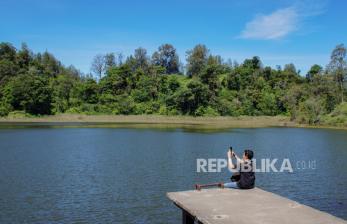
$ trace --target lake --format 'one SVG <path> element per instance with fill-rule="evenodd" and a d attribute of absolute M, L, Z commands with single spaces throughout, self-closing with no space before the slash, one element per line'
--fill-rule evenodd
<path fill-rule="evenodd" d="M 228 146 L 233 146 L 239 156 L 245 148 L 254 149 L 256 159 L 267 158 L 290 159 L 294 173 L 257 173 L 257 186 L 342 218 L 347 219 L 347 131 L 322 129 L 276 128 L 233 129 L 215 131 L 175 128 L 142 128 L 76 127 L 72 128 L 43 126 L 0 127 L 0 223 L 181 223 L 181 212 L 166 197 L 166 192 L 193 189 L 194 183 L 207 183 L 219 181 L 228 181 L 230 175 L 226 169 L 218 173 L 197 173 L 197 158 L 225 158 Z"/>

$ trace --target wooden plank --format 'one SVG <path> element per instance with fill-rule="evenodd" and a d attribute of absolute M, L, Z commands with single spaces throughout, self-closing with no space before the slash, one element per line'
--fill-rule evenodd
<path fill-rule="evenodd" d="M 241 224 L 245 223 L 250 224 L 259 224 L 263 223 L 272 224 L 334 224 L 347 224 L 347 221 L 333 216 L 329 214 L 312 208 L 272 193 L 256 188 L 250 190 L 228 189 L 222 189 L 217 188 L 213 189 L 204 189 L 200 191 L 193 190 L 189 191 L 167 193 L 167 195 L 178 207 L 187 212 L 198 221 L 204 224 L 223 224 L 230 223 Z"/>

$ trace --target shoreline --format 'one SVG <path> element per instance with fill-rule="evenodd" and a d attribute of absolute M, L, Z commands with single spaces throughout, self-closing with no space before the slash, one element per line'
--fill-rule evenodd
<path fill-rule="evenodd" d="M 4 117 L 0 118 L 0 126 L 16 126 L 21 125 L 28 126 L 32 125 L 45 126 L 90 126 L 94 127 L 101 126 L 112 126 L 117 127 L 121 126 L 148 127 L 176 127 L 206 129 L 246 128 L 279 127 L 308 128 L 316 128 L 339 129 L 347 130 L 347 127 L 333 126 L 299 124 L 293 121 L 290 121 L 289 117 L 283 116 L 251 116 L 229 117 L 203 117 L 181 116 L 146 115 L 91 115 L 69 114 L 62 114 L 58 115 L 50 115 L 38 117 Z"/>

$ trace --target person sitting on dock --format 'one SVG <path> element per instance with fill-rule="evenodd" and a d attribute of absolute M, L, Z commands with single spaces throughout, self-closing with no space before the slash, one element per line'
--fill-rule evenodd
<path fill-rule="evenodd" d="M 249 149 L 244 150 L 243 156 L 242 160 L 230 149 L 227 154 L 228 158 L 228 166 L 229 170 L 234 170 L 237 168 L 239 169 L 239 173 L 235 174 L 235 172 L 231 178 L 232 182 L 226 183 L 224 183 L 224 187 L 229 188 L 247 189 L 251 189 L 254 188 L 255 184 L 255 172 L 254 174 L 252 159 L 254 154 L 252 150 L 247 150 Z M 233 164 L 232 157 L 236 158 L 236 160 L 237 164 Z"/>

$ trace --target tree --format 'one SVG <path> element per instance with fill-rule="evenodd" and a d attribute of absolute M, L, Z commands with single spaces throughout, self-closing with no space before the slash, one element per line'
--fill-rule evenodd
<path fill-rule="evenodd" d="M 307 74 L 306 75 L 306 79 L 310 82 L 312 82 L 316 76 L 321 74 L 323 70 L 323 68 L 319 65 L 316 64 L 312 66 L 311 67 Z"/>
<path fill-rule="evenodd" d="M 191 80 L 187 85 L 187 89 L 182 91 L 178 96 L 177 101 L 180 109 L 183 113 L 187 113 L 193 115 L 194 115 L 196 110 L 201 106 L 207 106 L 209 98 L 207 86 L 203 84 L 199 81 Z"/>
<path fill-rule="evenodd" d="M 51 84 L 52 94 L 52 104 L 53 108 L 52 109 L 54 113 L 57 113 L 64 112 L 68 109 L 70 105 L 70 101 L 71 91 L 74 87 L 76 80 L 74 76 L 70 76 L 67 72 L 67 74 L 62 74 L 57 76 L 57 78 L 52 80 Z"/>
<path fill-rule="evenodd" d="M 16 53 L 16 49 L 10 43 L 6 43 L 2 42 L 1 44 L 0 42 L 0 60 L 4 60 L 5 59 L 11 61 L 15 61 Z"/>
<path fill-rule="evenodd" d="M 68 66 L 66 69 L 65 67 L 63 73 L 66 73 L 66 75 L 72 77 L 76 79 L 80 79 L 83 74 L 82 75 L 81 71 L 76 68 L 72 65 Z"/>
<path fill-rule="evenodd" d="M 179 58 L 176 52 L 176 49 L 170 44 L 162 44 L 158 49 L 152 56 L 152 63 L 155 65 L 161 66 L 165 68 L 165 73 L 167 74 L 171 74 L 178 73 L 179 71 Z"/>
<path fill-rule="evenodd" d="M 9 43 L 0 43 L 0 86 L 4 83 L 9 79 L 9 77 L 13 76 L 18 72 L 18 68 L 16 58 L 16 49 Z"/>
<path fill-rule="evenodd" d="M 297 73 L 295 65 L 292 63 L 288 64 L 285 64 L 283 71 L 286 72 L 293 74 L 295 74 L 296 76 Z"/>
<path fill-rule="evenodd" d="M 251 59 L 246 59 L 243 64 L 244 67 L 248 67 L 254 69 L 254 70 L 259 69 L 262 67 L 262 63 L 259 57 L 257 56 L 255 56 Z"/>
<path fill-rule="evenodd" d="M 93 72 L 99 77 L 99 81 L 101 79 L 103 74 L 105 70 L 105 59 L 104 55 L 100 54 L 97 54 L 93 59 L 91 67 L 92 72 Z"/>
<path fill-rule="evenodd" d="M 105 69 L 103 70 L 107 71 L 111 68 L 115 66 L 116 66 L 116 61 L 115 54 L 113 53 L 108 53 L 104 56 L 105 58 Z"/>
<path fill-rule="evenodd" d="M 146 71 L 148 69 L 149 63 L 149 59 L 147 55 L 147 50 L 143 48 L 139 47 L 140 48 L 135 49 L 134 57 L 135 61 L 135 68 L 138 69 L 143 69 L 141 70 Z"/>
<path fill-rule="evenodd" d="M 274 81 L 276 82 L 278 87 L 283 89 L 287 89 L 291 85 L 294 83 L 299 83 L 305 80 L 300 76 L 298 71 L 296 69 L 295 65 L 291 63 L 290 64 L 286 64 L 283 69 L 284 70 L 278 69 L 276 75 L 272 78 L 276 79 Z"/>
<path fill-rule="evenodd" d="M 65 66 L 51 54 L 47 52 L 34 54 L 24 43 L 18 50 L 9 43 L 0 43 L 0 116 L 5 116 L 15 110 L 21 110 L 31 114 L 45 114 L 71 112 L 76 113 L 141 114 L 184 114 L 196 116 L 206 116 L 227 115 L 231 116 L 248 115 L 254 116 L 263 115 L 273 116 L 281 114 L 289 116 L 296 121 L 314 124 L 320 124 L 334 118 L 334 122 L 339 125 L 345 125 L 346 113 L 338 112 L 345 103 L 340 103 L 344 98 L 347 69 L 346 60 L 346 48 L 342 45 L 338 45 L 332 53 L 330 62 L 325 71 L 317 64 L 312 66 L 304 79 L 293 64 L 288 64 L 281 68 L 274 69 L 268 66 L 263 66 L 259 57 L 252 57 L 239 64 L 230 62 L 226 64 L 220 56 L 211 55 L 205 45 L 196 45 L 193 50 L 187 52 L 187 76 L 176 74 L 180 65 L 176 50 L 172 45 L 168 44 L 161 45 L 150 60 L 144 48 L 139 48 L 122 63 L 121 56 L 111 53 L 95 56 L 92 67 L 94 74 L 98 75 L 98 81 L 90 74 L 85 75 L 72 66 Z M 334 113 L 339 113 L 338 117 Z"/>
<path fill-rule="evenodd" d="M 180 85 L 181 86 L 177 78 L 177 76 L 170 76 L 170 78 L 168 80 L 168 89 L 172 91 L 173 92 L 174 92 L 179 89 Z"/>
<path fill-rule="evenodd" d="M 258 107 L 262 114 L 272 116 L 276 115 L 278 111 L 278 107 L 276 104 L 276 99 L 275 94 L 270 92 L 266 90 L 263 90 L 261 93 L 260 99 L 259 99 L 257 107 Z"/>
<path fill-rule="evenodd" d="M 331 54 L 331 60 L 328 66 L 328 68 L 332 74 L 333 74 L 338 85 L 340 89 L 341 95 L 341 102 L 344 102 L 344 82 L 346 78 L 347 69 L 346 58 L 346 49 L 344 45 L 340 44 L 335 47 Z"/>
<path fill-rule="evenodd" d="M 32 60 L 32 54 L 28 47 L 25 43 L 22 43 L 21 50 L 17 52 L 16 58 L 18 65 L 23 71 L 23 72 L 27 70 L 29 65 Z"/>
<path fill-rule="evenodd" d="M 43 72 L 45 76 L 46 75 L 50 77 L 56 77 L 61 71 L 61 63 L 50 53 L 46 51 L 46 52 L 43 53 L 41 58 L 41 62 L 40 62 L 43 68 Z"/>
<path fill-rule="evenodd" d="M 196 76 L 200 74 L 207 64 L 209 53 L 209 51 L 205 45 L 198 44 L 200 45 L 196 45 L 192 50 L 187 51 L 187 75 L 190 77 Z"/>
<path fill-rule="evenodd" d="M 213 56 L 215 55 L 209 55 L 208 59 L 207 60 L 207 65 L 222 65 L 223 61 L 222 57 L 219 55 Z"/>
<path fill-rule="evenodd" d="M 17 74 L 18 68 L 14 62 L 9 60 L 3 59 L 4 60 L 0 60 L 0 86 L 7 82 L 7 80 L 11 77 L 15 76 Z"/>
<path fill-rule="evenodd" d="M 108 71 L 107 75 L 100 80 L 100 89 L 102 93 L 110 93 L 115 95 L 119 95 L 124 93 L 128 91 L 130 87 L 130 81 L 133 75 L 130 68 L 128 64 L 121 65 L 123 66 L 113 68 Z"/>
<path fill-rule="evenodd" d="M 210 65 L 209 65 L 201 72 L 200 77 L 201 82 L 207 85 L 209 89 L 210 97 L 210 102 L 214 102 L 215 100 L 215 96 L 219 95 L 218 94 L 219 84 L 218 75 L 222 74 L 221 73 L 220 67 L 218 65 L 214 64 Z"/>
<path fill-rule="evenodd" d="M 48 79 L 41 76 L 35 75 L 31 75 L 27 74 L 18 76 L 13 79 L 6 85 L 5 89 L 5 101 L 9 102 L 15 110 L 23 110 L 28 113 L 35 114 L 51 114 L 51 102 L 52 98 L 51 95 L 52 91 L 49 85 Z"/>
<path fill-rule="evenodd" d="M 80 83 L 80 97 L 84 102 L 93 104 L 98 102 L 98 96 L 99 88 L 95 80 L 91 78 L 87 78 L 84 82 Z"/>
<path fill-rule="evenodd" d="M 124 55 L 122 53 L 118 53 L 117 56 L 117 62 L 120 67 L 123 63 L 123 59 Z"/>
<path fill-rule="evenodd" d="M 225 81 L 226 79 L 226 87 L 230 90 L 234 90 L 238 91 L 240 90 L 242 86 L 240 85 L 242 85 L 241 76 L 240 74 L 234 71 L 230 73 L 229 73 L 226 78 Z"/>
<path fill-rule="evenodd" d="M 139 80 L 138 81 L 136 89 L 135 88 L 132 92 L 132 95 L 135 101 L 139 102 L 143 102 L 148 101 L 154 99 L 156 99 L 158 96 L 159 91 L 158 90 L 158 82 L 159 80 L 157 78 L 149 76 L 141 76 Z"/>

